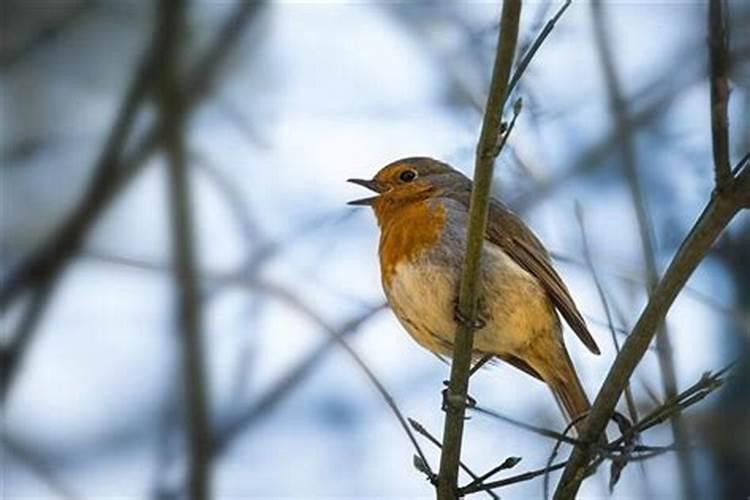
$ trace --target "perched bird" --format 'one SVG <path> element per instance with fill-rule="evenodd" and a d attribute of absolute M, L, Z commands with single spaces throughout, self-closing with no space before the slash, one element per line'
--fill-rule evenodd
<path fill-rule="evenodd" d="M 380 229 L 379 254 L 382 284 L 387 300 L 402 325 L 418 344 L 442 358 L 451 355 L 457 325 L 455 312 L 466 243 L 471 180 L 445 163 L 426 157 L 414 157 L 396 161 L 382 168 L 372 180 L 352 179 L 348 181 L 375 191 L 376 196 L 353 201 L 348 204 L 372 206 Z M 600 352 L 567 288 L 553 267 L 546 249 L 521 219 L 495 198 L 491 200 L 481 260 L 480 324 L 474 335 L 474 360 L 492 356 L 506 362 L 547 384 L 570 421 L 590 410 L 590 404 L 563 342 L 559 312 L 588 349 L 596 354 Z"/>

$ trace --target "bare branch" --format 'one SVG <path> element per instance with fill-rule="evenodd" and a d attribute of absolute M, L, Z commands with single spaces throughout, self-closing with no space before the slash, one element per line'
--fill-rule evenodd
<path fill-rule="evenodd" d="M 576 203 L 576 215 L 580 229 L 583 246 L 583 252 L 584 258 L 594 281 L 603 309 L 604 309 L 613 344 L 618 355 L 620 352 L 620 347 L 609 302 L 602 282 L 598 274 L 592 257 L 587 235 L 586 230 L 583 212 L 580 204 Z M 636 422 L 639 420 L 637 408 L 632 392 L 630 383 L 629 381 L 624 390 L 625 398 L 629 416 L 632 422 Z M 640 469 L 643 479 L 642 486 L 644 489 L 644 496 L 649 497 L 653 496 L 650 491 L 647 471 L 643 462 L 640 462 Z M 545 476 L 545 498 L 548 498 L 548 483 Z M 555 457 L 550 457 L 550 464 L 552 460 Z"/>
<path fill-rule="evenodd" d="M 658 272 L 656 260 L 656 244 L 648 204 L 648 200 L 643 190 L 639 173 L 636 147 L 632 128 L 628 125 L 630 121 L 628 108 L 617 69 L 606 25 L 603 3 L 599 0 L 591 3 L 594 22 L 594 31 L 597 48 L 609 95 L 610 106 L 618 133 L 622 164 L 633 207 L 638 225 L 643 259 L 645 264 L 645 276 L 650 295 L 658 281 Z M 665 324 L 661 324 L 656 335 L 657 352 L 663 388 L 667 397 L 673 397 L 677 393 L 676 370 L 668 329 Z M 684 496 L 689 499 L 697 499 L 697 486 L 692 469 L 691 458 L 686 447 L 681 447 L 677 454 Z M 679 414 L 675 414 L 671 422 L 673 437 L 679 443 L 685 441 L 685 430 Z"/>
<path fill-rule="evenodd" d="M 580 230 L 583 247 L 583 255 L 587 266 L 591 274 L 606 317 L 607 324 L 611 334 L 611 338 L 616 351 L 619 355 L 620 349 L 620 345 L 617 337 L 617 333 L 609 303 L 604 288 L 593 261 L 586 231 L 584 218 L 581 206 L 577 202 L 576 207 L 576 215 Z M 638 421 L 637 409 L 631 391 L 629 382 L 625 389 L 626 402 L 631 420 L 634 422 Z"/>
<path fill-rule="evenodd" d="M 511 78 L 508 88 L 507 94 L 510 95 L 520 80 L 529 64 L 543 43 L 549 35 L 561 17 L 571 4 L 573 0 L 566 0 L 561 6 L 555 14 L 546 24 L 529 49 L 524 53 Z"/>
<path fill-rule="evenodd" d="M 156 123 L 145 133 L 127 156 L 121 157 L 122 148 L 129 134 L 137 108 L 152 79 L 151 60 L 159 51 L 155 49 L 149 51 L 129 90 L 107 141 L 96 163 L 93 177 L 79 204 L 65 220 L 46 240 L 37 251 L 28 256 L 0 285 L 0 312 L 4 311 L 17 296 L 31 288 L 47 289 L 46 294 L 52 296 L 59 275 L 65 270 L 70 259 L 80 248 L 90 230 L 108 206 L 140 171 L 146 160 L 156 149 L 162 139 L 160 127 Z M 265 1 L 240 2 L 232 13 L 214 42 L 190 72 L 185 89 L 185 101 L 195 107 L 205 96 L 218 70 L 249 20 L 255 17 Z M 6 373 L 0 382 L 0 399 L 4 399 L 21 362 L 25 349 L 15 349 L 18 358 L 4 365 Z M 15 336 L 12 342 L 28 345 L 35 329 L 31 328 L 25 331 L 23 337 Z M 14 352 L 12 346 L 1 353 L 3 358 L 8 358 L 6 352 Z M 43 313 L 43 308 L 39 308 L 38 314 Z"/>
<path fill-rule="evenodd" d="M 415 431 L 427 439 L 433 445 L 442 450 L 442 443 L 435 437 L 421 424 L 412 418 L 407 418 L 408 422 Z M 476 474 L 466 465 L 461 461 L 459 461 L 459 467 L 467 473 L 473 480 L 471 484 L 481 484 L 485 478 L 492 476 L 488 474 L 481 478 Z M 495 500 L 499 500 L 499 497 L 494 492 L 487 490 L 488 495 Z"/>
<path fill-rule="evenodd" d="M 56 19 L 44 26 L 30 37 L 20 46 L 0 51 L 0 69 L 7 72 L 14 66 L 22 61 L 28 60 L 32 54 L 42 47 L 60 36 L 86 13 L 90 11 L 96 4 L 91 0 L 79 0 L 63 14 Z M 7 11 L 3 13 L 7 17 L 10 14 Z"/>
<path fill-rule="evenodd" d="M 494 164 L 500 140 L 503 105 L 507 96 L 508 82 L 515 54 L 521 8 L 521 0 L 506 0 L 503 4 L 500 25 L 500 31 L 487 104 L 476 154 L 474 180 L 470 205 L 466 252 L 463 265 L 458 303 L 459 312 L 468 321 L 458 327 L 455 338 L 450 380 L 446 393 L 446 414 L 443 433 L 443 444 L 438 481 L 437 496 L 439 500 L 452 500 L 457 498 L 458 467 L 461 449 L 467 391 L 473 341 L 473 324 L 477 318 L 480 260 L 488 211 Z"/>
<path fill-rule="evenodd" d="M 593 461 L 583 472 L 584 477 L 590 475 L 607 459 L 614 461 L 643 461 L 676 449 L 677 445 L 663 446 L 652 446 L 633 444 L 633 438 L 646 430 L 667 420 L 676 412 L 680 412 L 697 403 L 717 389 L 726 381 L 726 374 L 730 366 L 716 372 L 704 374 L 700 380 L 674 398 L 665 402 L 647 415 L 643 419 L 626 430 L 623 435 L 610 443 L 606 447 L 596 446 L 600 456 Z M 552 464 L 560 445 L 567 440 L 567 434 L 575 423 L 571 422 L 562 433 L 557 435 L 562 437 L 556 444 L 546 467 L 538 469 L 497 481 L 480 484 L 471 483 L 459 490 L 462 495 L 490 489 L 497 489 L 521 482 L 528 481 L 540 476 L 545 476 L 545 481 L 548 474 L 566 466 L 568 462 Z M 486 479 L 484 475 L 478 479 Z"/>
<path fill-rule="evenodd" d="M 186 405 L 186 436 L 189 452 L 188 493 L 191 500 L 204 500 L 211 496 L 211 460 L 210 449 L 212 438 L 209 405 L 208 386 L 202 342 L 202 308 L 196 263 L 193 208 L 184 136 L 186 129 L 185 103 L 179 82 L 180 38 L 185 26 L 185 0 L 161 0 L 158 10 L 158 20 L 161 51 L 158 55 L 160 69 L 157 84 L 157 93 L 160 109 L 160 119 L 167 164 L 174 268 L 177 309 L 177 322 L 181 336 L 184 401 Z"/>
<path fill-rule="evenodd" d="M 602 434 L 619 398 L 635 368 L 645 353 L 655 333 L 678 294 L 717 238 L 741 208 L 741 201 L 750 193 L 750 175 L 746 169 L 732 184 L 731 188 L 712 198 L 675 255 L 664 275 L 654 290 L 645 309 L 624 344 L 595 400 L 584 431 L 579 439 L 587 443 L 595 443 Z M 586 469 L 595 452 L 595 446 L 590 444 L 585 446 L 576 446 L 556 490 L 554 499 L 558 500 L 574 498 L 586 473 Z"/>
<path fill-rule="evenodd" d="M 708 40 L 710 60 L 711 112 L 711 118 L 715 182 L 717 190 L 722 190 L 729 186 L 732 179 L 729 156 L 728 114 L 729 88 L 729 57 L 726 6 L 724 0 L 710 0 L 708 16 Z"/>
<path fill-rule="evenodd" d="M 51 466 L 38 456 L 31 453 L 8 436 L 4 434 L 0 436 L 0 442 L 4 449 L 3 455 L 6 453 L 11 454 L 20 462 L 24 464 L 27 468 L 55 493 L 65 500 L 77 500 L 80 498 L 54 471 Z M 3 467 L 6 468 L 7 458 L 3 456 Z M 8 493 L 4 490 L 3 495 Z M 3 469 L 3 474 L 5 474 L 5 469 Z"/>
<path fill-rule="evenodd" d="M 326 353 L 339 343 L 337 339 L 346 337 L 357 331 L 362 325 L 378 312 L 385 308 L 385 303 L 371 308 L 347 321 L 339 328 L 334 328 L 320 318 L 316 318 L 315 322 L 330 334 L 318 347 L 313 349 L 299 362 L 282 377 L 261 395 L 254 400 L 252 404 L 242 410 L 228 422 L 220 427 L 216 435 L 212 448 L 214 455 L 222 454 L 234 438 L 257 422 L 262 417 L 266 415 L 306 378 Z"/>

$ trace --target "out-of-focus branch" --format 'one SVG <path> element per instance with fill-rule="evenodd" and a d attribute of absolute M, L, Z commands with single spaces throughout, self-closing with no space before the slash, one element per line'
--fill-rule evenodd
<path fill-rule="evenodd" d="M 42 27 L 19 46 L 0 51 L 0 69 L 7 71 L 20 62 L 29 58 L 36 50 L 57 38 L 95 5 L 95 2 L 91 0 L 80 0 L 58 18 Z M 8 16 L 8 12 L 4 12 L 3 15 Z M 8 22 L 7 17 L 5 22 Z"/>
<path fill-rule="evenodd" d="M 680 88 L 688 89 L 702 78 L 703 74 L 698 66 L 690 63 L 700 46 L 690 45 L 673 56 L 673 60 L 686 61 L 665 77 L 660 75 L 646 85 L 630 99 L 633 104 L 627 127 L 634 130 L 649 126 L 665 115 L 665 111 L 683 94 L 675 89 L 675 80 Z M 569 167 L 553 173 L 527 191 L 510 200 L 509 205 L 518 212 L 525 212 L 574 179 L 584 177 L 603 167 L 605 161 L 613 152 L 619 143 L 619 132 L 615 127 L 600 140 L 584 150 L 569 163 Z M 750 47 L 737 47 L 730 53 L 730 64 L 736 64 L 750 57 Z"/>
<path fill-rule="evenodd" d="M 459 312 L 467 321 L 456 330 L 450 379 L 446 393 L 446 413 L 443 434 L 443 443 L 437 489 L 438 500 L 452 500 L 457 498 L 458 467 L 462 441 L 466 400 L 473 342 L 473 325 L 477 318 L 481 252 L 483 245 L 495 158 L 499 152 L 503 107 L 507 94 L 509 78 L 515 54 L 521 8 L 521 0 L 506 0 L 503 4 L 500 25 L 500 31 L 487 104 L 476 154 L 473 189 L 471 195 L 466 249 L 458 301 Z"/>
<path fill-rule="evenodd" d="M 593 260 L 586 230 L 583 211 L 580 204 L 576 203 L 576 217 L 579 225 L 583 247 L 583 255 L 587 266 L 594 281 L 596 290 L 606 317 L 612 340 L 616 353 L 620 354 L 620 344 L 618 340 L 613 317 L 609 302 L 602 282 L 600 278 Z M 625 399 L 628 411 L 628 415 L 632 422 L 636 422 L 639 420 L 637 408 L 632 392 L 630 383 L 629 381 L 624 390 Z M 643 478 L 642 486 L 644 490 L 644 497 L 649 498 L 653 497 L 649 484 L 647 470 L 643 462 L 639 462 L 641 474 Z M 545 487 L 545 492 L 549 491 Z M 548 484 L 545 480 L 545 486 Z M 545 494 L 545 498 L 549 495 Z"/>
<path fill-rule="evenodd" d="M 384 303 L 367 310 L 363 313 L 358 314 L 338 328 L 334 328 L 320 318 L 316 318 L 316 323 L 329 333 L 328 337 L 317 347 L 313 349 L 297 364 L 261 395 L 254 399 L 253 403 L 237 413 L 231 420 L 221 426 L 216 434 L 212 448 L 214 455 L 221 455 L 236 437 L 266 415 L 290 393 L 295 388 L 308 377 L 314 367 L 318 365 L 324 355 L 339 343 L 337 339 L 347 337 L 358 330 L 361 326 L 385 307 Z"/>
<path fill-rule="evenodd" d="M 594 264 L 587 235 L 582 208 L 579 204 L 576 204 L 576 215 L 579 226 L 583 248 L 583 253 L 584 259 L 594 282 L 606 319 L 616 353 L 620 353 L 620 345 L 618 340 L 611 309 L 601 280 Z M 629 382 L 625 389 L 626 401 L 630 418 L 634 422 L 638 420 L 637 409 L 632 394 Z"/>
<path fill-rule="evenodd" d="M 731 183 L 732 176 L 730 168 L 728 126 L 729 72 L 729 57 L 726 6 L 724 0 L 710 0 L 709 4 L 708 27 L 708 37 L 710 68 L 711 105 L 711 117 L 713 152 L 716 188 L 721 191 Z"/>
<path fill-rule="evenodd" d="M 649 293 L 652 293 L 658 281 L 654 232 L 648 207 L 648 202 L 642 187 L 638 167 L 638 161 L 633 131 L 629 126 L 629 112 L 615 62 L 606 24 L 603 2 L 597 0 L 591 3 L 596 45 L 609 96 L 610 108 L 614 117 L 618 136 L 623 168 L 638 225 L 643 259 L 645 266 L 645 276 Z M 676 372 L 672 348 L 667 327 L 663 324 L 659 326 L 656 338 L 657 352 L 663 388 L 668 398 L 674 397 L 677 392 Z M 698 495 L 698 489 L 692 469 L 691 458 L 687 447 L 679 446 L 677 453 L 680 475 L 680 481 L 685 499 L 695 499 Z M 680 413 L 675 413 L 671 422 L 673 436 L 678 445 L 686 441 L 684 426 Z M 629 408 L 633 401 L 628 401 Z"/>
<path fill-rule="evenodd" d="M 614 411 L 615 406 L 631 375 L 646 351 L 658 328 L 678 294 L 717 238 L 741 208 L 742 202 L 750 192 L 750 171 L 744 169 L 733 181 L 729 188 L 714 195 L 680 247 L 665 273 L 651 295 L 648 303 L 611 368 L 595 400 L 587 421 L 586 427 L 580 438 L 587 445 L 575 447 L 555 493 L 555 500 L 574 498 L 585 476 L 588 465 L 595 453 L 597 443 Z"/>
<path fill-rule="evenodd" d="M 368 365 L 350 345 L 315 311 L 306 303 L 287 289 L 268 282 L 255 281 L 252 286 L 287 304 L 320 326 L 350 357 L 382 396 L 391 410 L 414 447 L 417 457 L 424 468 L 426 473 L 431 481 L 435 479 L 434 474 L 429 468 L 427 459 L 406 420 L 392 396 Z"/>
<path fill-rule="evenodd" d="M 90 226 L 89 215 L 101 210 L 102 195 L 111 178 L 115 177 L 116 161 L 121 152 L 130 133 L 139 107 L 146 94 L 154 73 L 154 55 L 160 48 L 160 41 L 155 37 L 154 41 L 139 66 L 131 83 L 106 141 L 96 161 L 92 177 L 83 196 L 83 200 L 60 228 L 54 233 L 40 250 L 27 259 L 0 284 L 0 312 L 4 311 L 14 297 L 26 290 L 30 290 L 31 299 L 24 316 L 9 344 L 0 351 L 2 376 L 0 380 L 0 401 L 4 402 L 36 327 L 42 316 L 49 298 L 54 294 L 60 271 L 77 247 L 78 242 L 83 240 Z"/>
<path fill-rule="evenodd" d="M 80 497 L 55 473 L 53 469 L 38 456 L 29 452 L 6 435 L 0 435 L 0 443 L 4 449 L 3 454 L 3 467 L 6 467 L 7 460 L 6 453 L 11 455 L 22 463 L 52 491 L 65 500 L 76 500 Z M 5 474 L 5 468 L 2 473 Z"/>
<path fill-rule="evenodd" d="M 421 463 L 427 465 L 426 457 L 421 449 L 406 420 L 389 392 L 361 357 L 349 345 L 344 338 L 346 334 L 356 329 L 373 314 L 384 306 L 379 306 L 348 323 L 341 329 L 337 329 L 332 326 L 312 308 L 289 290 L 281 286 L 265 281 L 260 280 L 255 276 L 242 273 L 234 273 L 230 276 L 225 273 L 204 272 L 203 276 L 207 286 L 236 286 L 263 293 L 288 305 L 296 310 L 329 334 L 329 340 L 344 349 L 382 396 L 398 420 L 413 445 Z M 211 446 L 211 453 L 221 453 L 236 435 L 252 423 L 273 405 L 277 402 L 273 393 L 267 393 L 251 407 L 223 427 L 219 432 Z M 287 392 L 295 385 L 300 382 L 328 347 L 326 342 L 280 382 L 278 389 Z M 156 272 L 166 272 L 172 268 L 168 265 L 157 263 L 152 263 L 130 258 L 98 255 L 91 255 L 100 260 Z"/>
<path fill-rule="evenodd" d="M 201 500 L 210 498 L 211 457 L 210 450 L 212 439 L 205 361 L 202 346 L 202 308 L 195 250 L 193 207 L 184 136 L 186 132 L 186 109 L 179 78 L 180 64 L 180 42 L 185 24 L 185 0 L 161 0 L 158 9 L 158 35 L 161 39 L 161 51 L 158 55 L 160 69 L 157 81 L 157 95 L 160 108 L 160 120 L 168 173 L 168 181 L 177 312 L 177 322 L 181 338 L 183 381 L 183 398 L 186 409 L 186 439 L 189 451 L 188 492 L 190 500 Z"/>
<path fill-rule="evenodd" d="M 16 297 L 25 291 L 34 288 L 45 289 L 44 295 L 51 296 L 58 277 L 65 269 L 70 259 L 79 249 L 89 231 L 112 201 L 130 182 L 145 164 L 145 160 L 155 151 L 162 138 L 159 125 L 155 124 L 147 130 L 128 155 L 120 157 L 123 145 L 129 134 L 137 106 L 147 89 L 152 74 L 150 60 L 159 51 L 154 48 L 149 53 L 143 66 L 128 92 L 118 117 L 94 169 L 94 175 L 79 204 L 70 215 L 45 241 L 39 248 L 20 263 L 0 285 L 0 312 L 4 311 Z M 196 106 L 206 96 L 222 63 L 250 20 L 254 18 L 266 2 L 253 1 L 240 3 L 230 15 L 216 39 L 206 53 L 190 71 L 184 92 L 186 105 Z M 0 364 L 3 368 L 3 376 L 0 380 L 0 399 L 4 399 L 23 358 L 26 346 L 30 343 L 34 328 L 26 328 L 22 336 L 16 335 L 11 341 L 10 346 L 0 351 Z M 25 347 L 20 349 L 13 347 L 16 343 Z M 40 307 L 37 314 L 41 315 L 44 308 Z M 38 318 L 31 323 L 38 323 Z"/>

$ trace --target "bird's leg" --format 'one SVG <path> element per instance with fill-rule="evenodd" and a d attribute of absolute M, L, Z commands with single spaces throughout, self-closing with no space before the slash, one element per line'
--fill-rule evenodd
<path fill-rule="evenodd" d="M 486 322 L 478 314 L 475 320 L 471 322 L 470 318 L 465 317 L 460 310 L 458 302 L 458 296 L 454 301 L 454 320 L 459 324 L 467 327 L 473 331 L 480 330 L 486 326 Z M 482 307 L 479 307 L 480 312 Z"/>
<path fill-rule="evenodd" d="M 481 368 L 488 362 L 494 358 L 495 356 L 491 354 L 485 354 L 470 368 L 469 377 L 470 378 Z"/>

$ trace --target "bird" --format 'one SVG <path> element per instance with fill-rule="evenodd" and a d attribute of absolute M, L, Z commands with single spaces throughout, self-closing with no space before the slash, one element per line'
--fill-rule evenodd
<path fill-rule="evenodd" d="M 395 161 L 380 169 L 372 179 L 347 179 L 374 192 L 375 196 L 349 201 L 350 205 L 372 207 L 380 232 L 378 251 L 382 286 L 390 307 L 403 327 L 418 344 L 442 359 L 450 358 L 460 316 L 456 314 L 458 293 L 466 244 L 472 181 L 463 174 L 446 163 L 427 157 L 410 157 Z M 479 313 L 480 321 L 475 327 L 472 357 L 474 361 L 500 360 L 547 384 L 567 419 L 580 432 L 591 405 L 564 343 L 560 315 L 589 350 L 598 356 L 600 351 L 568 289 L 552 264 L 548 251 L 523 220 L 495 197 L 489 201 L 488 217 L 481 255 Z"/>

